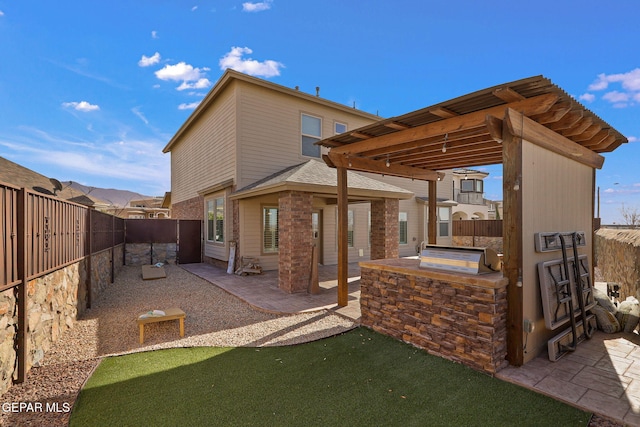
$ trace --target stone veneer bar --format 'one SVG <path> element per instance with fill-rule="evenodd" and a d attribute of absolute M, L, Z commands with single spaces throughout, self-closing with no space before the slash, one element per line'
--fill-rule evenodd
<path fill-rule="evenodd" d="M 506 360 L 507 286 L 508 280 L 500 273 L 476 275 L 452 273 L 419 267 L 420 260 L 403 258 L 361 262 L 361 295 L 362 325 L 384 334 L 411 344 L 428 352 L 493 375 L 508 364 Z"/>

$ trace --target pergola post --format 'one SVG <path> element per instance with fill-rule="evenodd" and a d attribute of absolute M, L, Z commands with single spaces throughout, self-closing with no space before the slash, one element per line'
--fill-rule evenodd
<path fill-rule="evenodd" d="M 428 186 L 428 244 L 436 244 L 437 240 L 437 214 L 436 210 L 437 198 L 437 181 L 430 180 Z"/>
<path fill-rule="evenodd" d="M 522 138 L 511 133 L 508 126 L 503 126 L 502 142 L 503 150 L 503 196 L 505 208 L 503 222 L 503 250 L 504 254 L 503 267 L 503 275 L 508 278 L 507 297 L 508 304 L 507 311 L 507 359 L 513 366 L 520 366 L 524 364 L 523 341 L 523 313 L 522 262 L 523 247 L 522 236 L 523 230 L 522 207 L 522 185 L 521 181 L 522 173 Z"/>
<path fill-rule="evenodd" d="M 338 233 L 338 306 L 343 307 L 348 305 L 348 212 L 348 198 L 347 175 L 347 168 L 341 167 L 337 167 L 337 189 Z"/>

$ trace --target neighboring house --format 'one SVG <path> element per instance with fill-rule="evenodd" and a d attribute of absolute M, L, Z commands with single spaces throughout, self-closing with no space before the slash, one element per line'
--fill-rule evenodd
<path fill-rule="evenodd" d="M 453 220 L 472 220 L 481 219 L 479 220 L 489 219 L 489 208 L 484 197 L 484 180 L 489 174 L 486 172 L 470 169 L 453 169 L 453 190 L 454 200 L 459 204 L 454 208 L 453 215 Z"/>
<path fill-rule="evenodd" d="M 50 178 L 24 167 L 5 158 L 0 157 L 0 181 L 43 194 L 50 195 L 102 211 L 108 209 L 109 203 L 65 185 L 54 179 Z"/>
<path fill-rule="evenodd" d="M 290 292 L 306 290 L 297 282 L 305 282 L 295 274 L 308 275 L 311 265 L 300 265 L 297 260 L 311 258 L 294 256 L 312 249 L 309 241 L 315 245 L 319 264 L 337 264 L 337 173 L 320 159 L 327 149 L 315 144 L 322 139 L 379 121 L 380 117 L 294 89 L 288 88 L 228 69 L 162 151 L 171 153 L 171 194 L 164 197 L 171 201 L 172 218 L 204 220 L 204 257 L 206 261 L 223 266 L 228 262 L 232 242 L 236 249 L 236 257 L 256 257 L 264 270 L 280 270 L 280 288 Z M 398 215 L 399 256 L 416 255 L 421 242 L 427 239 L 427 203 L 428 187 L 427 182 L 372 174 L 349 172 L 348 240 L 350 261 L 366 260 L 373 257 L 370 237 L 372 208 Z M 438 243 L 450 244 L 453 200 L 453 174 L 444 172 L 438 186 Z"/>
<path fill-rule="evenodd" d="M 113 207 L 107 210 L 110 213 L 121 218 L 138 219 L 162 219 L 170 217 L 169 208 L 163 207 L 164 197 L 154 197 L 137 200 L 131 200 L 126 207 Z"/>

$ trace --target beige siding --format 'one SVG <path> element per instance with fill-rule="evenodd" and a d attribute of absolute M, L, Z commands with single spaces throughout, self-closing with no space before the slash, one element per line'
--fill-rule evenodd
<path fill-rule="evenodd" d="M 535 331 L 528 338 L 525 362 L 541 352 L 546 352 L 547 340 L 556 335 L 559 331 L 549 331 L 545 329 L 537 270 L 538 263 L 563 257 L 560 252 L 535 253 L 534 232 L 558 232 L 583 231 L 587 233 L 587 247 L 580 249 L 580 254 L 587 254 L 591 266 L 593 261 L 591 257 L 592 247 L 591 235 L 593 212 L 593 169 L 567 158 L 558 155 L 525 141 L 523 145 L 523 171 L 520 187 L 523 194 L 523 294 L 524 306 L 523 313 L 524 319 L 536 320 Z"/>
<path fill-rule="evenodd" d="M 276 254 L 262 254 L 262 206 L 278 206 L 277 195 L 265 197 L 242 200 L 240 204 L 240 221 L 242 230 L 239 251 L 240 256 L 258 257 L 264 270 L 278 270 L 278 258 Z M 369 235 L 369 216 L 370 207 L 369 203 L 350 204 L 349 209 L 354 211 L 354 247 L 349 248 L 349 261 L 353 262 L 370 259 Z M 322 237 L 323 261 L 324 265 L 337 265 L 337 223 L 336 218 L 337 212 L 335 204 L 325 205 L 323 199 L 315 199 L 314 200 L 314 209 L 322 210 Z M 362 249 L 362 256 L 359 254 Z"/>
<path fill-rule="evenodd" d="M 239 181 L 238 189 L 290 166 L 296 165 L 311 159 L 301 154 L 301 113 L 322 118 L 322 138 L 333 135 L 335 120 L 347 124 L 349 130 L 371 123 L 373 120 L 338 110 L 307 100 L 287 95 L 258 86 L 240 82 L 238 105 Z"/>
<path fill-rule="evenodd" d="M 264 270 L 278 270 L 278 254 L 266 254 L 262 253 L 262 210 L 263 206 L 278 206 L 278 195 L 274 194 L 266 197 L 242 200 L 240 202 L 240 229 L 242 230 L 239 245 L 239 252 L 240 256 L 253 257 L 259 258 L 259 263 Z"/>
<path fill-rule="evenodd" d="M 235 115 L 236 105 L 233 85 L 210 106 L 185 134 L 180 142 L 173 147 L 171 153 L 171 169 L 172 203 L 177 203 L 197 196 L 199 191 L 216 184 L 235 178 L 235 161 L 236 157 L 235 142 Z"/>
<path fill-rule="evenodd" d="M 407 178 L 393 177 L 367 173 L 361 173 L 370 178 L 403 188 L 414 193 L 414 197 L 410 199 L 400 201 L 400 207 L 399 212 L 408 212 L 408 244 L 399 246 L 399 254 L 401 257 L 408 256 L 413 256 L 417 254 L 416 247 L 423 241 L 427 241 L 428 237 L 427 222 L 428 218 L 427 215 L 428 209 L 425 203 L 416 201 L 416 197 L 428 197 L 428 182 L 420 180 L 412 180 Z M 447 170 L 444 179 L 437 183 L 437 199 L 453 200 L 453 181 L 451 170 Z M 451 237 L 447 238 L 438 238 L 437 244 L 447 245 L 451 245 Z"/>

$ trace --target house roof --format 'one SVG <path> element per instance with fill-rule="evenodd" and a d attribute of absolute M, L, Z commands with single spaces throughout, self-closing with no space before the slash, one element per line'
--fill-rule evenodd
<path fill-rule="evenodd" d="M 318 144 L 332 149 L 325 160 L 329 165 L 346 167 L 346 163 L 353 164 L 348 169 L 430 180 L 435 178 L 433 171 L 503 163 L 502 127 L 515 123 L 508 114 L 514 111 L 579 145 L 569 144 L 561 148 L 584 161 L 600 168 L 604 159 L 596 153 L 609 153 L 628 140 L 624 136 L 545 77 L 537 76 L 498 85 L 399 116 L 378 121 L 354 130 L 322 140 Z"/>
<path fill-rule="evenodd" d="M 279 92 L 329 107 L 365 117 L 369 119 L 378 120 L 380 117 L 354 108 L 349 106 L 325 99 L 318 96 L 309 94 L 299 90 L 290 88 L 261 79 L 247 75 L 231 69 L 226 69 L 222 76 L 183 124 L 163 149 L 164 153 L 170 152 L 174 145 L 179 141 L 182 136 L 224 90 L 234 80 L 241 81 Z"/>
<path fill-rule="evenodd" d="M 479 175 L 485 177 L 489 175 L 489 173 L 487 172 L 482 171 L 474 169 L 455 169 L 451 172 L 455 175 Z"/>
<path fill-rule="evenodd" d="M 108 206 L 107 202 L 83 193 L 68 186 L 60 190 L 56 191 L 52 180 L 45 176 L 0 156 L 0 181 L 43 194 L 53 196 L 76 203 L 91 207 L 101 205 Z"/>
<path fill-rule="evenodd" d="M 312 159 L 300 164 L 289 167 L 234 192 L 230 198 L 239 199 L 288 190 L 294 190 L 311 192 L 334 198 L 337 194 L 337 176 L 336 171 L 320 161 Z M 387 198 L 408 199 L 412 197 L 413 193 L 405 189 L 363 176 L 357 173 L 349 171 L 347 179 L 349 184 L 348 192 L 351 199 L 368 199 Z"/>

